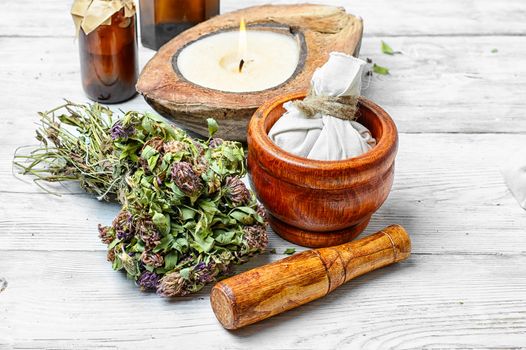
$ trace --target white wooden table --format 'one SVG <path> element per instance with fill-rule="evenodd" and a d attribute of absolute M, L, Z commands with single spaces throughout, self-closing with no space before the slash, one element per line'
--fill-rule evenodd
<path fill-rule="evenodd" d="M 76 188 L 57 198 L 42 192 L 26 178 L 24 183 L 12 175 L 11 162 L 16 146 L 32 144 L 37 111 L 57 106 L 63 98 L 85 102 L 80 83 L 78 58 L 69 11 L 70 0 L 1 0 L 0 5 L 0 275 L 10 283 L 0 295 L 0 348 L 83 348 L 273 349 L 506 348 L 526 348 L 526 212 L 520 209 L 504 185 L 498 167 L 512 150 L 526 147 L 526 2 L 521 0 L 500 1 L 492 0 L 398 0 L 328 1 L 364 18 L 365 32 L 361 55 L 390 68 L 391 76 L 375 76 L 365 94 L 389 111 L 399 126 L 401 140 L 395 184 L 388 201 L 375 216 L 365 234 L 398 222 L 412 234 L 414 252 L 410 260 L 356 279 L 324 299 L 236 332 L 225 331 L 217 322 L 208 303 L 208 289 L 194 296 L 169 301 L 140 291 L 107 263 L 105 249 L 97 237 L 97 223 L 110 223 L 119 206 L 101 203 Z M 224 0 L 221 11 L 268 2 L 264 0 Z M 381 39 L 405 54 L 390 57 L 379 52 Z M 149 109 L 139 96 L 119 108 Z M 279 253 L 292 245 L 272 235 L 271 244 Z M 257 258 L 245 268 L 283 257 L 279 255 Z M 142 66 L 154 53 L 141 49 Z"/>

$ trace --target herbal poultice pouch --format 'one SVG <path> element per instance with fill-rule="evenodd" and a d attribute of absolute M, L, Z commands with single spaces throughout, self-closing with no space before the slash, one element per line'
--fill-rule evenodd
<path fill-rule="evenodd" d="M 77 36 L 81 28 L 87 35 L 102 25 L 110 25 L 112 16 L 119 11 L 124 8 L 125 17 L 129 18 L 134 16 L 136 12 L 135 6 L 133 0 L 75 0 L 71 9 L 71 13 L 75 24 Z"/>
<path fill-rule="evenodd" d="M 362 77 L 366 62 L 351 56 L 334 51 L 325 65 L 315 71 L 311 81 L 311 89 L 309 95 L 302 101 L 287 102 L 284 106 L 286 112 L 274 125 L 268 134 L 271 140 L 281 148 L 297 156 L 317 160 L 337 161 L 358 156 L 370 150 L 376 145 L 376 141 L 366 127 L 354 120 L 356 116 L 358 97 L 361 91 Z"/>

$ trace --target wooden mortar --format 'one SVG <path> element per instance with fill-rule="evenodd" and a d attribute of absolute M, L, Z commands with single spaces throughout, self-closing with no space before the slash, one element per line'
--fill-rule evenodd
<path fill-rule="evenodd" d="M 226 329 L 236 329 L 262 320 L 325 296 L 343 284 L 356 277 L 377 269 L 406 259 L 410 256 L 411 246 L 409 235 L 401 226 L 395 225 L 387 228 L 373 235 L 357 241 L 334 247 L 306 251 L 273 263 L 257 268 L 222 281 L 216 284 L 211 291 L 211 304 L 217 318 Z"/>
<path fill-rule="evenodd" d="M 359 103 L 358 121 L 368 128 L 377 141 L 377 145 L 370 151 L 357 157 L 340 161 L 319 161 L 299 157 L 280 149 L 269 137 L 267 133 L 284 112 L 283 104 L 288 101 L 305 98 L 305 94 L 288 94 L 264 105 L 256 112 L 249 125 L 248 144 L 248 167 L 251 186 L 270 215 L 269 221 L 274 231 L 287 240 L 303 246 L 314 247 L 332 246 L 350 241 L 360 234 L 366 227 L 372 215 L 386 200 L 391 189 L 394 177 L 394 163 L 398 145 L 398 134 L 394 122 L 382 108 L 365 98 L 360 98 Z"/>
<path fill-rule="evenodd" d="M 215 118 L 220 126 L 218 137 L 233 140 L 246 141 L 246 133 L 249 120 L 258 107 L 282 94 L 308 90 L 313 71 L 324 64 L 333 50 L 357 56 L 359 52 L 363 29 L 362 20 L 345 12 L 344 8 L 310 4 L 268 5 L 253 7 L 215 17 L 184 32 L 162 47 L 146 66 L 141 74 L 136 88 L 151 106 L 161 114 L 188 129 L 202 135 L 208 135 L 206 118 Z M 300 61 L 294 75 L 283 84 L 263 91 L 244 93 L 227 92 L 206 88 L 189 82 L 179 73 L 176 62 L 179 52 L 187 45 L 205 36 L 222 31 L 238 30 L 242 17 L 247 21 L 249 29 L 277 31 L 294 36 L 301 46 Z"/>

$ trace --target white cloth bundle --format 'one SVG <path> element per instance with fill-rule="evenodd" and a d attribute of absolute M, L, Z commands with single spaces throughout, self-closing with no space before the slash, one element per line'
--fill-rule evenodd
<path fill-rule="evenodd" d="M 291 101 L 283 105 L 287 112 L 275 123 L 269 133 L 269 137 L 281 148 L 298 156 L 316 160 L 340 160 L 358 156 L 368 151 L 376 145 L 376 141 L 366 127 L 355 121 L 345 120 L 319 113 L 312 117 L 307 117 L 302 110 L 295 106 Z M 359 96 L 361 89 L 361 80 L 365 63 L 364 61 L 342 53 L 333 52 L 325 65 L 315 71 L 311 81 L 311 91 L 318 96 Z"/>
<path fill-rule="evenodd" d="M 513 155 L 508 161 L 506 165 L 502 168 L 501 172 L 509 189 L 521 206 L 522 208 L 526 209 L 526 150 L 522 150 Z"/>

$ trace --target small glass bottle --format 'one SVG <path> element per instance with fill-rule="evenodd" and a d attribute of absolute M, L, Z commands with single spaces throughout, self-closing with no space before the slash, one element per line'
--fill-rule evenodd
<path fill-rule="evenodd" d="M 136 14 L 130 17 L 125 17 L 125 10 L 122 9 L 111 16 L 111 24 L 102 24 L 93 31 L 86 35 L 82 29 L 79 34 L 79 43 L 82 81 L 84 90 L 88 97 L 95 101 L 108 104 L 126 101 L 136 94 L 135 84 L 138 78 L 138 62 L 137 43 Z"/>
<path fill-rule="evenodd" d="M 220 8 L 220 0 L 140 0 L 141 41 L 144 46 L 152 49 L 157 50 L 166 43 L 179 34 L 197 24 L 219 14 Z"/>

